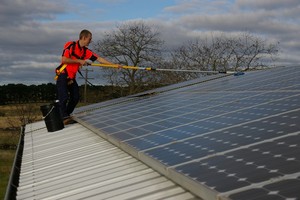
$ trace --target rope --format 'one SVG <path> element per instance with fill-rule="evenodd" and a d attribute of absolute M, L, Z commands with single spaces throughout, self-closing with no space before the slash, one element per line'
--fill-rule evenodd
<path fill-rule="evenodd" d="M 45 115 L 47 116 L 43 116 L 43 119 L 45 119 L 53 110 L 55 106 L 52 106 L 52 107 L 48 113 Z"/>

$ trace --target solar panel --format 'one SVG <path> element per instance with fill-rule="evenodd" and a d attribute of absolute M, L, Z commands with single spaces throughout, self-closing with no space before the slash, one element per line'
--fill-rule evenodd
<path fill-rule="evenodd" d="M 300 71 L 298 66 L 293 67 L 282 67 L 245 73 L 241 76 L 210 76 L 162 88 L 146 93 L 88 106 L 78 109 L 76 117 L 80 123 L 87 125 L 115 144 L 132 154 L 178 183 L 205 199 L 249 199 L 253 198 L 262 199 L 295 199 L 300 198 L 300 193 L 296 191 L 300 188 L 300 127 L 299 123 L 300 109 Z"/>

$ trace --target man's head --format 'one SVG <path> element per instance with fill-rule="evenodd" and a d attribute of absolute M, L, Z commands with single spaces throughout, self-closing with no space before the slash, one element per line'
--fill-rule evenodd
<path fill-rule="evenodd" d="M 79 35 L 80 45 L 83 46 L 88 46 L 92 40 L 92 33 L 88 30 L 85 29 L 81 31 Z"/>

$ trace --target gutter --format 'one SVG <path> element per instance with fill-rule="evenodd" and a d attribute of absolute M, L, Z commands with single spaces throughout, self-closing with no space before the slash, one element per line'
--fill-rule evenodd
<path fill-rule="evenodd" d="M 19 185 L 19 179 L 20 175 L 22 158 L 24 145 L 25 126 L 21 126 L 21 128 L 18 146 L 17 147 L 12 168 L 7 186 L 6 193 L 4 199 L 5 200 L 14 200 L 16 199 L 17 189 Z"/>

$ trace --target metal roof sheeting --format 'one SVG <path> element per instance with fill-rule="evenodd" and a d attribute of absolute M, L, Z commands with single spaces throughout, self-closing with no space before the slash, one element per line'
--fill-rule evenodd
<path fill-rule="evenodd" d="M 17 194 L 17 199 L 42 199 L 46 200 L 55 199 L 141 199 L 199 199 L 193 195 L 136 159 L 105 140 L 93 132 L 78 123 L 66 127 L 62 130 L 54 132 L 47 132 L 44 122 L 40 121 L 26 126 L 25 132 L 23 156 Z"/>

